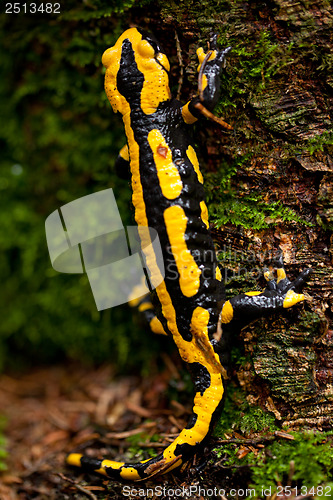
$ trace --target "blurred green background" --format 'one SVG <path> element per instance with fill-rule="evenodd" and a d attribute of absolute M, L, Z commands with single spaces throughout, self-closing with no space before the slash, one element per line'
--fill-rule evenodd
<path fill-rule="evenodd" d="M 135 325 L 127 305 L 98 313 L 86 275 L 73 275 L 57 273 L 51 266 L 45 236 L 45 219 L 53 211 L 72 200 L 110 187 L 114 190 L 124 225 L 132 223 L 130 204 L 131 195 L 127 182 L 118 179 L 113 171 L 114 162 L 125 141 L 121 119 L 113 113 L 103 88 L 104 71 L 100 60 L 104 50 L 114 44 L 123 29 L 128 27 L 126 11 L 134 2 L 115 2 L 95 0 L 91 3 L 67 1 L 61 5 L 62 15 L 29 14 L 11 15 L 2 13 L 0 35 L 1 39 L 0 90 L 1 110 L 0 133 L 1 158 L 0 175 L 0 252 L 1 299 L 0 304 L 0 368 L 26 368 L 32 365 L 61 361 L 66 358 L 88 362 L 99 362 L 113 360 L 120 365 L 143 360 L 151 350 L 151 343 L 159 342 Z M 135 360 L 129 355 L 136 352 Z"/>

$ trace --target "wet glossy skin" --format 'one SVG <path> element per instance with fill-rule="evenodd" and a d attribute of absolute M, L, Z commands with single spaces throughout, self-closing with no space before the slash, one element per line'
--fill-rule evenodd
<path fill-rule="evenodd" d="M 192 416 L 187 426 L 172 443 L 157 457 L 135 464 L 91 459 L 75 453 L 69 455 L 66 462 L 118 479 L 139 480 L 167 472 L 181 465 L 202 447 L 219 415 L 223 399 L 227 338 L 214 339 L 217 329 L 222 306 L 223 286 L 209 229 L 207 208 L 204 200 L 203 180 L 191 134 L 191 125 L 201 116 L 197 103 L 211 111 L 219 97 L 219 77 L 227 51 L 218 51 L 213 45 L 211 55 L 207 57 L 202 48 L 198 50 L 201 73 L 201 98 L 197 97 L 185 105 L 171 98 L 168 75 L 169 63 L 165 54 L 153 36 L 139 29 L 133 28 L 126 31 L 112 48 L 103 53 L 103 63 L 106 67 L 105 88 L 113 110 L 122 114 L 128 145 L 122 149 L 118 163 L 125 170 L 130 162 L 135 218 L 138 226 L 154 227 L 158 232 L 162 248 L 166 273 L 164 281 L 155 289 L 156 317 L 148 300 L 141 301 L 140 307 L 147 317 L 154 332 L 167 334 L 172 337 L 183 360 L 187 363 L 192 374 L 196 391 Z M 297 284 L 288 281 L 280 264 L 277 282 L 271 280 L 265 292 L 238 296 L 226 302 L 221 313 L 221 323 L 239 326 L 268 312 L 290 306 L 304 299 L 304 295 L 293 292 L 300 290 L 306 278 L 304 273 Z M 148 256 L 154 269 L 154 256 Z"/>

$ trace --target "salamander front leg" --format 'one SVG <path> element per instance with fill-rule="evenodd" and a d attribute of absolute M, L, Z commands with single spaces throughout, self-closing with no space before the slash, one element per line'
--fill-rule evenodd
<path fill-rule="evenodd" d="M 198 96 L 189 101 L 182 109 L 182 114 L 184 121 L 188 124 L 192 124 L 198 119 L 203 116 L 217 122 L 223 127 L 232 131 L 232 127 L 223 120 L 215 116 L 212 111 L 218 101 L 220 93 L 220 74 L 225 64 L 226 57 L 231 48 L 230 46 L 224 50 L 218 50 L 217 45 L 217 35 L 213 34 L 210 41 L 210 48 L 206 53 L 201 46 L 197 51 L 197 55 L 199 60 L 198 73 Z"/>
<path fill-rule="evenodd" d="M 290 281 L 286 275 L 284 268 L 282 254 L 275 260 L 276 270 L 276 280 L 268 270 L 263 273 L 268 284 L 263 292 L 255 291 L 241 294 L 226 301 L 222 309 L 221 318 L 222 324 L 232 324 L 241 328 L 260 317 L 267 316 L 273 313 L 293 306 L 300 302 L 304 301 L 305 298 L 302 290 L 309 278 L 312 271 L 311 269 L 304 270 L 294 281 Z"/>

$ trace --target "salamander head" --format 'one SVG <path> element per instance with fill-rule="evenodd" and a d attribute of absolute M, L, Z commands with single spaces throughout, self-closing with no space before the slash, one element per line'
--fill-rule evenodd
<path fill-rule="evenodd" d="M 130 111 L 131 105 L 140 106 L 145 115 L 153 113 L 161 102 L 171 99 L 168 74 L 170 67 L 168 59 L 154 36 L 140 29 L 132 28 L 123 33 L 114 46 L 105 51 L 102 58 L 103 65 L 107 68 L 105 78 L 105 90 L 114 111 L 124 114 Z"/>

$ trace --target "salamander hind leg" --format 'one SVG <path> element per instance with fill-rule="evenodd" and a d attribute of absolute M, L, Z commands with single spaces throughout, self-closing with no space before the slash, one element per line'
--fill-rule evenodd
<path fill-rule="evenodd" d="M 267 316 L 275 312 L 284 310 L 293 306 L 300 302 L 304 301 L 305 297 L 302 291 L 312 272 L 312 269 L 305 269 L 295 280 L 290 281 L 287 276 L 284 267 L 282 254 L 274 261 L 276 274 L 276 279 L 273 273 L 268 270 L 264 270 L 264 276 L 267 282 L 267 286 L 262 292 L 258 291 L 248 292 L 237 296 L 225 302 L 222 309 L 221 318 L 222 324 L 231 324 L 241 328 L 260 317 Z"/>

